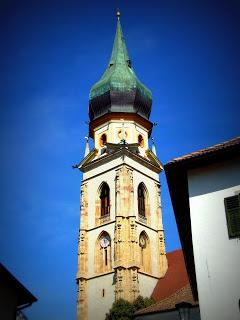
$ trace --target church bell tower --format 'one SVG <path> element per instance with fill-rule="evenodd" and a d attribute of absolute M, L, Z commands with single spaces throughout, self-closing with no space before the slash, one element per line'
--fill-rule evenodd
<path fill-rule="evenodd" d="M 156 156 L 155 147 L 150 150 L 148 141 L 151 136 L 152 124 L 149 119 L 152 102 L 152 92 L 142 84 L 135 74 L 126 47 L 120 23 L 120 13 L 117 12 L 117 27 L 111 56 L 107 67 L 100 80 L 91 88 L 89 106 L 89 136 L 94 142 L 94 147 L 90 152 L 87 140 L 84 159 L 76 167 L 84 173 L 81 188 L 80 223 L 78 254 L 78 261 L 77 282 L 78 286 L 77 315 L 77 320 L 104 320 L 106 314 L 114 301 L 121 298 L 132 301 L 140 295 L 149 298 L 158 280 L 166 274 L 167 266 L 161 208 L 159 174 L 164 169 Z"/>

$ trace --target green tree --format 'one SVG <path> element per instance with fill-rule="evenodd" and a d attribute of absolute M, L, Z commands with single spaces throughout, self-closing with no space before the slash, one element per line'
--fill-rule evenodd
<path fill-rule="evenodd" d="M 110 308 L 108 315 L 107 313 L 106 315 L 106 320 L 130 320 L 133 318 L 134 310 L 133 304 L 123 299 L 120 299 L 113 303 L 111 310 Z"/>
<path fill-rule="evenodd" d="M 106 316 L 105 320 L 132 320 L 135 312 L 141 309 L 149 306 L 155 303 L 155 301 L 151 298 L 143 298 L 142 296 L 138 296 L 138 298 L 132 303 L 129 302 L 123 299 L 120 299 L 113 303 L 112 307 L 106 315 Z"/>
<path fill-rule="evenodd" d="M 145 297 L 145 298 L 141 296 L 138 296 L 136 300 L 133 302 L 134 310 L 135 311 L 145 308 L 155 303 L 154 299 L 153 298 L 149 298 Z"/>

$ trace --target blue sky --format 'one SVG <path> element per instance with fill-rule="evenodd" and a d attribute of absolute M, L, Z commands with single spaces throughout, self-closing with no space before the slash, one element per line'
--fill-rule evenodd
<path fill-rule="evenodd" d="M 87 133 L 88 94 L 91 86 L 98 80 L 105 69 L 111 52 L 116 25 L 115 9 L 120 6 L 122 27 L 130 57 L 136 73 L 140 80 L 152 90 L 153 100 L 151 120 L 158 123 L 153 132 L 159 158 L 164 163 L 173 158 L 232 138 L 239 135 L 240 66 L 239 62 L 240 50 L 240 6 L 239 1 L 134 1 L 2 1 L 0 7 L 2 38 L 0 57 L 1 71 L 1 86 L 0 95 L 1 107 L 0 132 L 2 153 L 1 160 L 1 205 L 0 228 L 0 255 L 2 263 L 40 300 L 25 312 L 32 319 L 59 319 L 64 320 L 75 319 L 76 307 L 76 295 L 75 276 L 77 268 L 77 242 L 79 223 L 79 194 L 81 174 L 70 167 L 82 159 L 84 152 L 84 137 Z M 163 221 L 165 228 L 167 252 L 180 247 L 176 226 L 165 180 L 164 173 L 161 177 L 162 187 Z"/>

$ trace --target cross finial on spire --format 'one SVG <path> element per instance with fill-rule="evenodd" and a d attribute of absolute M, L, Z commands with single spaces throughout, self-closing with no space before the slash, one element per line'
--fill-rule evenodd
<path fill-rule="evenodd" d="M 121 14 L 119 9 L 117 9 L 116 15 L 118 20 L 120 20 L 120 16 Z"/>

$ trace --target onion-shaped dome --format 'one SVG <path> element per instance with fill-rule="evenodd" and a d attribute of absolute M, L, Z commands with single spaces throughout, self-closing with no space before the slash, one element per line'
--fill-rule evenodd
<path fill-rule="evenodd" d="M 106 70 L 99 81 L 91 88 L 90 92 L 89 113 L 90 121 L 94 120 L 108 113 L 132 113 L 137 114 L 146 119 L 149 119 L 152 102 L 152 96 L 151 91 L 140 82 L 134 72 L 128 54 L 124 39 L 118 14 L 117 28 L 110 61 Z"/>

